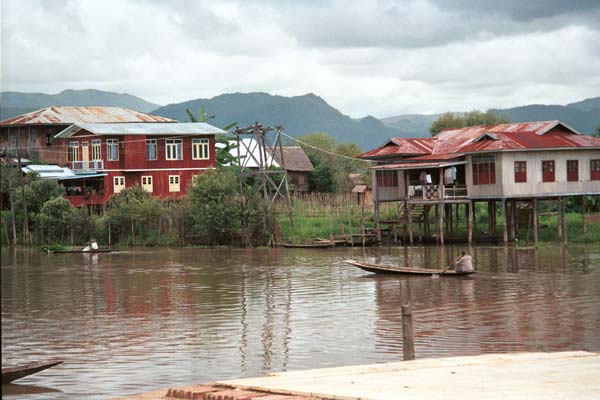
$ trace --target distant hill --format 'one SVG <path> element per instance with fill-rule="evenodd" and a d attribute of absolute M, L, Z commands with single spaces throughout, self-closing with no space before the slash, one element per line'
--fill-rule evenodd
<path fill-rule="evenodd" d="M 92 89 L 84 90 L 65 90 L 57 94 L 12 92 L 9 91 L 0 93 L 0 111 L 2 120 L 8 118 L 50 106 L 107 106 L 122 107 L 134 110 L 148 113 L 161 106 L 129 94 L 103 91 Z"/>
<path fill-rule="evenodd" d="M 596 97 L 573 103 L 567 104 L 566 106 L 558 105 L 528 105 L 505 109 L 494 109 L 497 113 L 507 115 L 511 122 L 543 121 L 544 120 L 560 120 L 578 131 L 586 134 L 590 134 L 596 131 L 596 127 L 600 124 L 600 97 Z M 441 114 L 406 114 L 380 119 L 383 123 L 396 129 L 404 135 L 414 132 L 428 133 L 429 128 L 432 122 L 436 120 Z"/>
<path fill-rule="evenodd" d="M 209 116 L 216 116 L 208 122 L 217 126 L 224 126 L 236 121 L 239 126 L 246 126 L 258 122 L 264 125 L 273 126 L 282 125 L 286 134 L 296 137 L 308 133 L 325 132 L 343 142 L 353 142 L 363 149 L 369 149 L 382 144 L 391 137 L 401 135 L 398 130 L 385 125 L 379 120 L 371 116 L 360 119 L 352 119 L 331 106 L 320 97 L 314 94 L 290 97 L 272 95 L 265 93 L 234 93 L 221 95 L 208 99 L 198 99 L 175 104 L 171 104 L 154 110 L 153 114 L 176 119 L 183 122 L 188 120 L 186 108 L 197 115 L 202 106 Z"/>

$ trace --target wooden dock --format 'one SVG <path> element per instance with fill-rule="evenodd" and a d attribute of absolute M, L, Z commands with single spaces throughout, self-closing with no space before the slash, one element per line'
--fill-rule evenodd
<path fill-rule="evenodd" d="M 527 399 L 533 400 L 562 399 L 597 399 L 600 392 L 600 353 L 577 351 L 552 353 L 516 353 L 415 360 L 390 363 L 275 373 L 263 377 L 221 381 L 208 385 L 183 388 L 173 388 L 120 399 L 129 400 L 215 399 L 248 400 L 355 399 L 393 400 L 400 399 L 441 399 L 468 398 L 498 400 Z"/>

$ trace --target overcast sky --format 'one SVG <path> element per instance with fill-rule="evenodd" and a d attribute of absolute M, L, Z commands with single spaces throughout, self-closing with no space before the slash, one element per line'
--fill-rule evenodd
<path fill-rule="evenodd" d="M 2 90 L 55 93 L 67 89 L 93 88 L 133 94 L 161 105 L 199 98 L 209 98 L 223 93 L 260 91 L 287 96 L 315 93 L 342 112 L 357 118 L 370 114 L 379 117 L 411 113 L 427 113 L 516 106 L 530 103 L 563 104 L 600 95 L 600 0 L 513 0 L 343 1 L 291 0 L 272 1 L 102 0 L 2 0 L 1 72 Z"/>

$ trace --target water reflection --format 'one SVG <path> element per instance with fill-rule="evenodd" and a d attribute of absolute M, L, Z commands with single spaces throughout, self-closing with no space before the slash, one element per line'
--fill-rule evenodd
<path fill-rule="evenodd" d="M 401 303 L 410 302 L 413 306 L 417 358 L 514 351 L 600 349 L 600 256 L 600 247 L 553 247 L 516 249 L 508 246 L 474 246 L 468 250 L 473 254 L 479 273 L 467 278 L 398 277 L 369 274 L 341 262 L 345 257 L 407 266 L 444 267 L 464 249 L 456 246 L 429 246 L 341 249 L 312 251 L 300 249 L 213 249 L 141 250 L 92 255 L 2 251 L 2 343 L 3 365 L 57 357 L 66 360 L 61 369 L 28 378 L 24 383 L 61 389 L 63 394 L 45 393 L 44 399 L 108 398 L 156 388 L 261 374 L 276 371 L 401 360 L 402 356 Z"/>

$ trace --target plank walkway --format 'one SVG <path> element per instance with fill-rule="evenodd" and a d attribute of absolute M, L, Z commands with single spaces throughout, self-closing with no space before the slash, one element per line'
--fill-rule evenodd
<path fill-rule="evenodd" d="M 185 399 L 228 400 L 288 400 L 321 399 L 351 400 L 366 399 L 382 400 L 403 399 L 433 399 L 466 398 L 505 400 L 526 398 L 530 400 L 545 399 L 597 399 L 600 392 L 600 353 L 579 351 L 552 353 L 517 353 L 418 360 L 402 362 L 275 373 L 263 377 L 221 381 L 209 385 L 184 388 L 174 388 L 121 399 L 119 400 L 162 400 Z"/>

